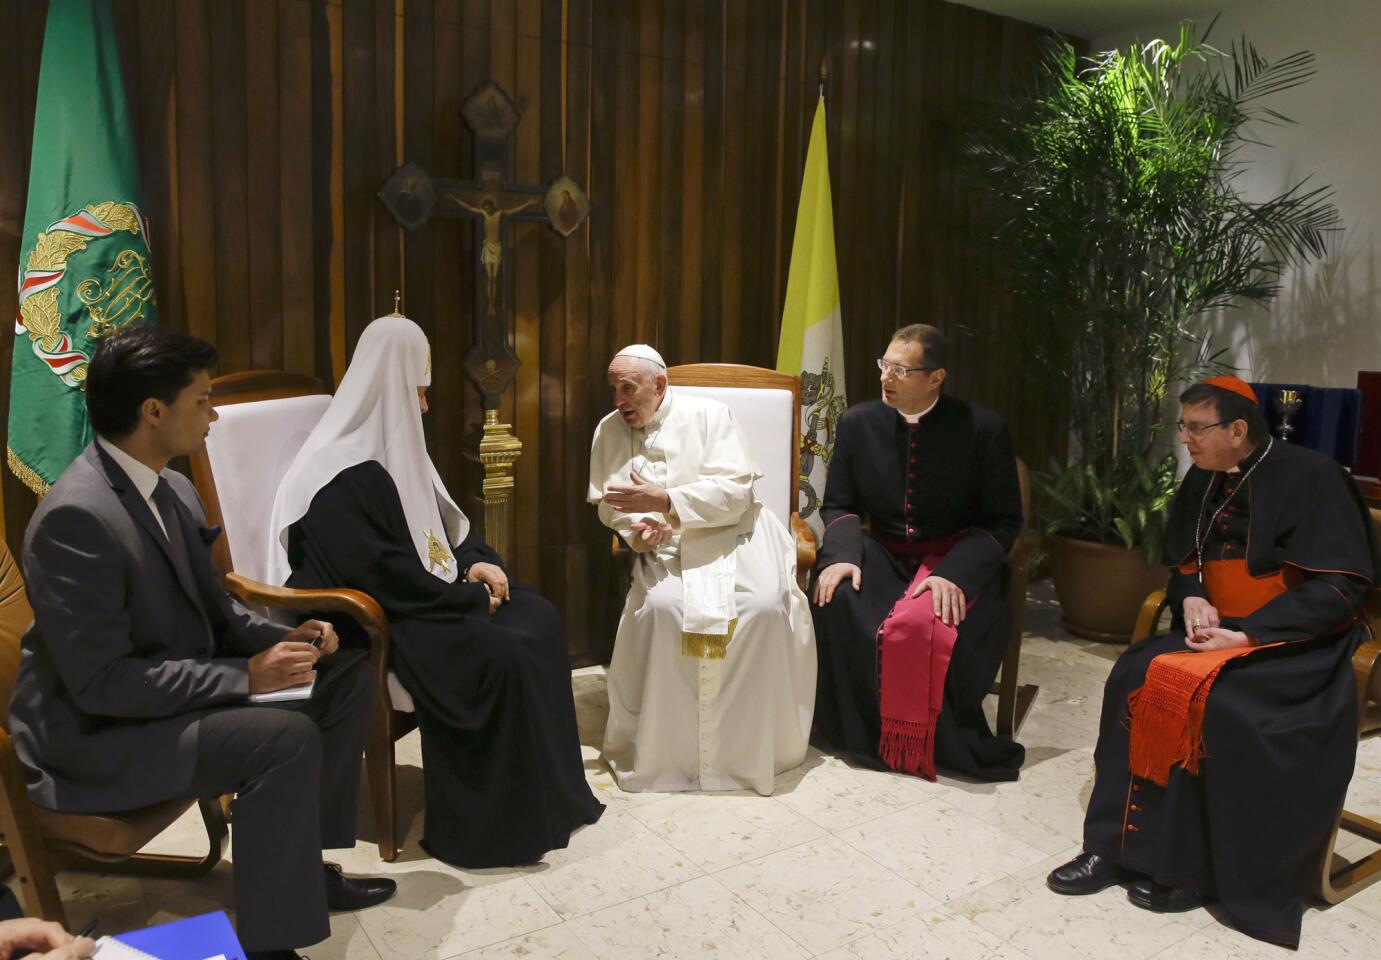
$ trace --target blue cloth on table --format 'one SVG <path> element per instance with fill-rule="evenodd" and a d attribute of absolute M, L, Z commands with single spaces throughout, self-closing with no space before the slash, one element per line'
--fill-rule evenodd
<path fill-rule="evenodd" d="M 1251 383 L 1265 414 L 1273 435 L 1279 436 L 1276 429 L 1282 419 L 1274 401 L 1277 392 L 1284 389 L 1296 389 L 1303 401 L 1301 407 L 1289 420 L 1294 429 L 1289 441 L 1324 453 L 1349 468 L 1355 463 L 1362 392 L 1353 388 L 1323 388 L 1300 384 L 1278 383 Z"/>

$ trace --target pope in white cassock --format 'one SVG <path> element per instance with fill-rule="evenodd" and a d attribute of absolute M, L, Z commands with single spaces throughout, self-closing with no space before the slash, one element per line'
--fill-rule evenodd
<path fill-rule="evenodd" d="M 759 477 L 728 406 L 669 388 L 665 363 L 652 347 L 636 344 L 617 353 L 607 370 L 616 408 L 598 424 L 592 444 L 589 501 L 598 504 L 599 517 L 635 551 L 632 581 L 618 629 L 608 678 L 609 714 L 603 753 L 622 789 L 630 791 L 734 790 L 748 787 L 763 795 L 772 793 L 774 776 L 803 762 L 811 726 L 817 666 L 812 623 L 806 597 L 796 584 L 795 543 L 784 524 L 754 496 L 753 483 Z"/>

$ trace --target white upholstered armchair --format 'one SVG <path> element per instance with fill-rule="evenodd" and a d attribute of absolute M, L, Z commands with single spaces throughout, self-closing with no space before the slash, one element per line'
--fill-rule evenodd
<path fill-rule="evenodd" d="M 376 821 L 376 839 L 382 860 L 395 860 L 398 850 L 394 741 L 415 727 L 410 699 L 388 669 L 389 627 L 384 612 L 374 599 L 356 589 L 296 590 L 263 582 L 270 536 L 270 514 L 279 483 L 298 451 L 329 405 L 331 397 L 315 377 L 276 371 L 251 371 L 218 377 L 212 383 L 212 401 L 221 418 L 210 430 L 205 450 L 190 458 L 193 479 L 211 524 L 221 525 L 225 532 L 212 546 L 216 567 L 228 592 L 277 618 L 308 613 L 346 614 L 370 637 L 370 666 L 378 683 L 365 756 L 366 770 Z"/>

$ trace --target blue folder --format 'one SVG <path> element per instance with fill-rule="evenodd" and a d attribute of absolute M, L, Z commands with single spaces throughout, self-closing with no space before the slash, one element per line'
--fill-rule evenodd
<path fill-rule="evenodd" d="M 245 954 L 225 913 L 218 911 L 116 935 L 113 938 L 158 960 L 205 960 L 222 955 L 228 960 L 245 960 Z"/>

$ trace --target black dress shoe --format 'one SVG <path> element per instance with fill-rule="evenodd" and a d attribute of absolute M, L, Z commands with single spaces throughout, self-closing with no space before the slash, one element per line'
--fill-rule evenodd
<path fill-rule="evenodd" d="M 335 864 L 324 864 L 328 908 L 333 911 L 354 911 L 379 904 L 391 898 L 396 890 L 396 881 L 383 877 L 352 878 L 344 876 L 341 866 Z"/>
<path fill-rule="evenodd" d="M 1064 895 L 1086 895 L 1096 893 L 1129 877 L 1131 873 L 1120 865 L 1108 859 L 1092 853 L 1083 853 L 1048 874 L 1047 885 L 1052 891 Z"/>
<path fill-rule="evenodd" d="M 268 950 L 266 951 L 246 951 L 246 960 L 308 960 L 294 950 Z"/>
<path fill-rule="evenodd" d="M 1142 878 L 1128 887 L 1128 900 L 1134 905 L 1153 912 L 1162 913 L 1186 912 L 1199 908 L 1207 902 L 1207 898 L 1200 893 L 1191 889 L 1167 886 L 1156 882 L 1148 878 Z"/>

